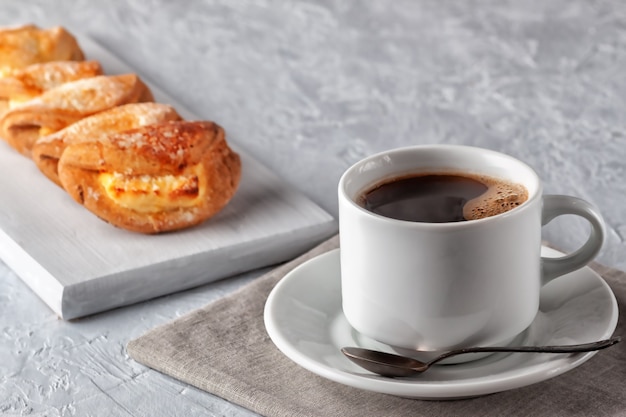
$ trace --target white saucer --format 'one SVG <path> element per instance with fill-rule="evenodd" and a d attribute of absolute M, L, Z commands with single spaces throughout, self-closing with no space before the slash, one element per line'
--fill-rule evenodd
<path fill-rule="evenodd" d="M 395 379 L 380 377 L 358 367 L 341 354 L 340 348 L 344 346 L 359 346 L 390 351 L 387 346 L 357 333 L 346 321 L 341 308 L 339 253 L 337 249 L 311 259 L 288 274 L 274 288 L 265 305 L 264 320 L 269 335 L 277 347 L 288 357 L 301 366 L 325 378 L 357 388 L 404 397 L 423 399 L 453 399 L 483 395 L 518 388 L 552 378 L 576 367 L 588 360 L 597 352 L 570 355 L 566 354 L 539 354 L 529 353 L 495 354 L 483 359 L 460 364 L 436 366 L 422 375 L 412 378 Z M 589 268 L 584 268 L 553 281 L 544 287 L 541 296 L 540 311 L 532 325 L 515 340 L 513 344 L 540 345 L 573 344 L 590 342 L 610 337 L 615 329 L 618 316 L 617 302 L 611 290 L 601 277 Z M 559 252 L 543 247 L 543 256 L 558 256 Z"/>

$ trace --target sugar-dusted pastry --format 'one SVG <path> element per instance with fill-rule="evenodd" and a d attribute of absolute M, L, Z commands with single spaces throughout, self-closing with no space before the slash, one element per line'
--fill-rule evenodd
<path fill-rule="evenodd" d="M 42 137 L 35 142 L 32 149 L 32 158 L 41 171 L 50 179 L 59 185 L 61 185 L 58 175 L 57 165 L 60 158 L 67 145 L 83 141 L 93 141 L 110 135 L 139 127 L 171 120 L 180 120 L 181 118 L 172 106 L 158 103 L 147 102 L 143 103 L 134 103 L 118 106 L 87 117 L 55 133 Z"/>
<path fill-rule="evenodd" d="M 26 67 L 31 64 L 54 61 L 80 61 L 84 59 L 84 55 L 75 37 L 62 27 L 54 27 L 47 29 L 42 29 L 34 25 L 26 25 L 18 27 L 0 28 L 0 75 L 13 69 Z"/>
<path fill-rule="evenodd" d="M 67 146 L 58 164 L 59 177 L 63 186 L 73 199 L 104 220 L 118 227 L 142 233 L 157 233 L 175 230 L 198 224 L 214 215 L 228 203 L 237 189 L 241 173 L 240 157 L 228 147 L 223 128 L 212 122 L 171 121 L 139 128 L 116 134 L 94 141 L 72 143 Z"/>
<path fill-rule="evenodd" d="M 100 63 L 96 61 L 55 61 L 45 63 L 33 64 L 23 68 L 11 70 L 0 76 L 0 115 L 10 108 L 41 95 L 44 92 L 65 83 L 96 76 L 102 75 L 102 69 Z"/>
<path fill-rule="evenodd" d="M 153 97 L 148 87 L 134 74 L 123 74 L 125 75 L 107 76 L 103 75 L 79 80 L 63 84 L 47 91 L 35 98 L 6 111 L 0 120 L 0 135 L 14 148 L 26 156 L 30 156 L 33 144 L 42 136 L 48 135 L 58 131 L 81 119 L 96 113 L 127 103 L 154 101 Z"/>

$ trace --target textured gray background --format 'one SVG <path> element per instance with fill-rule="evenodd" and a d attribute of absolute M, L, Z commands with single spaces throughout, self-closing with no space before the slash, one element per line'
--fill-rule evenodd
<path fill-rule="evenodd" d="M 0 26 L 31 22 L 44 26 L 61 25 L 90 35 L 196 113 L 223 125 L 231 138 L 331 213 L 337 215 L 336 184 L 345 167 L 371 153 L 402 145 L 428 143 L 458 143 L 487 147 L 508 153 L 531 164 L 545 181 L 545 192 L 576 195 L 599 205 L 608 223 L 608 236 L 599 261 L 626 270 L 626 172 L 626 5 L 621 1 L 544 0 L 526 1 L 253 1 L 45 1 L 1 0 Z M 72 323 L 61 322 L 4 264 L 0 266 L 0 412 L 9 415 L 230 415 L 252 415 L 248 411 L 139 366 L 126 356 L 124 344 L 147 330 L 213 300 L 254 278 L 261 271 Z M 566 250 L 576 247 L 587 233 L 586 224 L 566 217 L 546 228 L 544 237 Z"/>

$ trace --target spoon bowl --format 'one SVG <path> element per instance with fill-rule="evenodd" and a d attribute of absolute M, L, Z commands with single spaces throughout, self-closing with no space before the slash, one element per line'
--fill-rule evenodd
<path fill-rule="evenodd" d="M 513 346 L 491 347 L 476 347 L 453 350 L 442 354 L 427 362 L 423 362 L 409 357 L 357 347 L 344 347 L 340 350 L 350 360 L 366 370 L 387 377 L 406 377 L 418 375 L 426 371 L 433 365 L 447 358 L 458 355 L 470 353 L 521 352 L 544 353 L 575 353 L 595 351 L 607 348 L 619 342 L 622 338 L 618 336 L 612 338 L 584 344 L 552 346 Z"/>

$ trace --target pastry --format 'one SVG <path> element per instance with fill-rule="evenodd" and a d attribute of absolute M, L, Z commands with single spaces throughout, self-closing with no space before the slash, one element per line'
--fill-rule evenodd
<path fill-rule="evenodd" d="M 37 166 L 46 176 L 57 184 L 61 185 L 58 175 L 57 164 L 65 148 L 69 144 L 81 141 L 97 140 L 102 137 L 147 125 L 170 120 L 181 120 L 180 116 L 171 106 L 159 103 L 148 102 L 144 103 L 134 103 L 118 106 L 87 117 L 55 133 L 42 137 L 35 142 L 32 149 L 32 157 Z"/>
<path fill-rule="evenodd" d="M 148 87 L 133 73 L 124 75 L 108 76 L 103 75 L 79 80 L 63 84 L 47 91 L 35 98 L 16 106 L 5 113 L 0 120 L 0 135 L 15 149 L 26 156 L 30 156 L 32 146 L 38 138 L 58 131 L 87 116 L 127 103 L 153 101 L 153 97 Z"/>
<path fill-rule="evenodd" d="M 137 128 L 95 140 L 71 143 L 67 146 L 58 164 L 59 177 L 63 186 L 72 198 L 102 219 L 120 228 L 150 234 L 175 230 L 198 224 L 214 215 L 224 207 L 233 196 L 239 183 L 241 172 L 240 157 L 228 147 L 223 128 L 212 122 L 171 121 Z"/>
<path fill-rule="evenodd" d="M 44 92 L 65 83 L 85 78 L 93 77 L 102 74 L 102 68 L 98 61 L 56 61 L 30 65 L 24 68 L 16 69 L 6 72 L 4 76 L 0 76 L 0 116 L 5 111 L 15 106 L 20 103 L 27 101 L 40 95 Z"/>
<path fill-rule="evenodd" d="M 80 61 L 84 59 L 84 55 L 75 38 L 62 27 L 54 27 L 47 29 L 42 29 L 34 25 L 26 25 L 22 26 L 0 29 L 0 75 L 17 68 L 23 68 L 32 64 L 53 61 Z"/>

